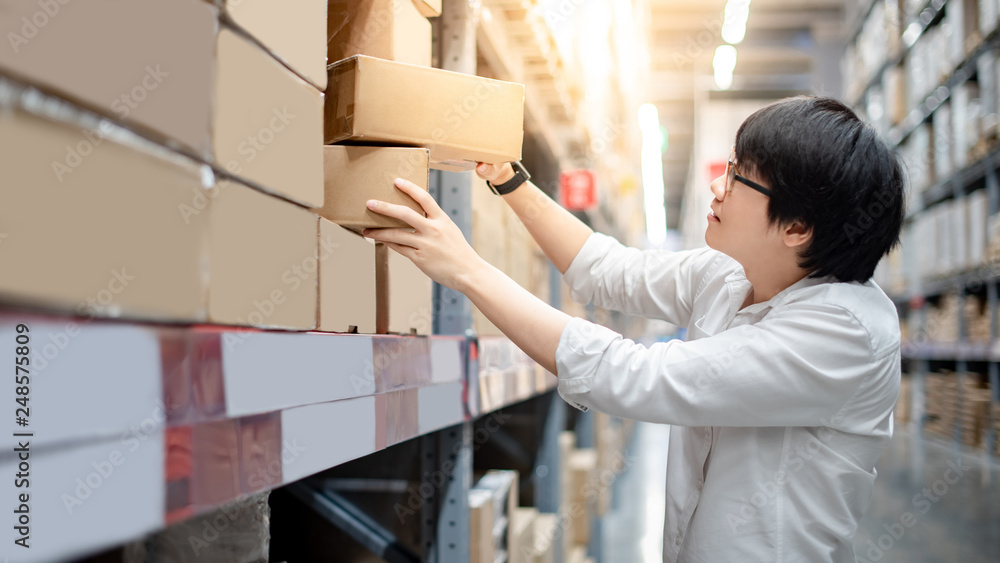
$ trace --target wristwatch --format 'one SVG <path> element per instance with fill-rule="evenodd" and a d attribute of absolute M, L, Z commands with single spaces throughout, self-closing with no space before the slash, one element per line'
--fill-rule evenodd
<path fill-rule="evenodd" d="M 505 195 L 512 192 L 530 179 L 530 175 L 520 162 L 514 162 L 510 163 L 514 171 L 514 176 L 509 180 L 501 184 L 495 185 L 488 181 L 487 184 L 496 195 Z"/>

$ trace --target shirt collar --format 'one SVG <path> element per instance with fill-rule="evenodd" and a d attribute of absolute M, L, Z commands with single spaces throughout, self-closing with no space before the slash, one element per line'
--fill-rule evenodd
<path fill-rule="evenodd" d="M 811 277 L 807 275 L 783 290 L 767 301 L 749 306 L 747 309 L 756 308 L 764 309 L 779 306 L 790 298 L 793 292 L 797 290 L 825 283 L 831 283 L 836 280 L 831 276 L 817 277 Z M 750 282 L 746 277 L 744 268 L 740 267 L 725 277 L 725 283 L 730 287 L 733 295 L 740 299 L 745 299 L 746 293 L 750 287 Z M 743 301 L 736 304 L 737 308 Z"/>

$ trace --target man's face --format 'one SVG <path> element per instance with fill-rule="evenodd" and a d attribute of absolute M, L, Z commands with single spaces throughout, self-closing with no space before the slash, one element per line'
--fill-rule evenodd
<path fill-rule="evenodd" d="M 734 170 L 732 163 L 728 167 L 728 173 L 714 179 L 710 185 L 714 198 L 710 205 L 712 211 L 707 215 L 706 243 L 712 248 L 728 255 L 744 265 L 756 262 L 785 248 L 780 229 L 769 224 L 767 216 L 769 197 L 745 184 L 734 176 L 739 175 L 768 189 L 760 178 L 741 169 L 737 163 Z M 736 159 L 731 157 L 731 163 Z"/>

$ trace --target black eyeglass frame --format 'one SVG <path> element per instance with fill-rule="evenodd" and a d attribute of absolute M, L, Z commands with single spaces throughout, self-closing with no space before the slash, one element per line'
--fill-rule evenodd
<path fill-rule="evenodd" d="M 736 173 L 735 150 L 734 146 L 727 164 L 726 177 L 727 175 L 727 190 L 731 191 L 734 181 L 739 181 L 749 187 L 768 197 L 772 197 L 772 190 L 764 186 Z"/>

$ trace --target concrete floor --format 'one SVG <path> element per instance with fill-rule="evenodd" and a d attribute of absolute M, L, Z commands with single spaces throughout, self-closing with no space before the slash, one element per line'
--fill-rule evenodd
<path fill-rule="evenodd" d="M 892 442 L 877 465 L 878 477 L 871 507 L 863 519 L 855 540 L 857 562 L 904 563 L 944 562 L 1000 563 L 1000 465 L 990 461 L 980 452 L 953 446 L 950 441 L 932 436 L 925 437 L 906 428 L 897 427 Z M 600 553 L 599 562 L 626 562 L 659 563 L 664 503 L 664 470 L 668 432 L 666 426 L 638 424 L 629 455 L 634 462 L 629 470 L 616 481 L 612 509 L 601 524 L 601 540 L 594 545 Z"/>

